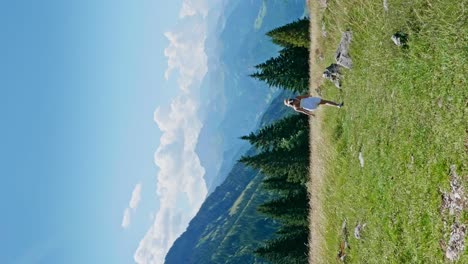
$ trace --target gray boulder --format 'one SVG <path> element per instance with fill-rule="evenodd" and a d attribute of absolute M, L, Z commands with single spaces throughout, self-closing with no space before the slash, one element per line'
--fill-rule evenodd
<path fill-rule="evenodd" d="M 342 66 L 349 69 L 352 68 L 352 60 L 349 54 L 349 46 L 351 42 L 352 36 L 352 32 L 350 31 L 347 31 L 343 32 L 339 46 L 335 54 L 335 58 L 338 65 Z"/>
<path fill-rule="evenodd" d="M 322 76 L 326 79 L 329 80 L 334 83 L 337 88 L 341 88 L 341 83 L 340 79 L 341 77 L 340 70 L 340 66 L 337 64 L 334 63 L 325 69 Z"/>
<path fill-rule="evenodd" d="M 463 253 L 465 249 L 465 245 L 464 242 L 466 234 L 466 226 L 457 222 L 456 222 L 452 225 L 451 230 L 450 238 L 448 244 L 448 245 L 445 251 L 446 258 L 447 258 L 452 261 L 454 261 L 458 260 Z"/>

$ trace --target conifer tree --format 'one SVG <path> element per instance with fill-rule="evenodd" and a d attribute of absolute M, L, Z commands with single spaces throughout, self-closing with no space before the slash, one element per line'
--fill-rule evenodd
<path fill-rule="evenodd" d="M 303 232 L 291 235 L 284 235 L 269 241 L 262 247 L 258 248 L 255 252 L 257 255 L 273 263 L 288 264 L 303 263 L 307 263 L 308 256 L 307 255 L 308 249 L 306 244 L 308 237 L 308 233 Z"/>
<path fill-rule="evenodd" d="M 258 211 L 273 219 L 279 220 L 281 226 L 276 233 L 276 237 L 267 241 L 265 245 L 255 251 L 256 255 L 274 263 L 307 263 L 308 220 L 309 198 L 304 184 L 308 179 L 309 153 L 309 129 L 307 116 L 299 115 L 291 115 L 273 124 L 264 127 L 257 132 L 242 137 L 242 139 L 247 140 L 261 152 L 252 156 L 244 156 L 239 160 L 247 165 L 259 170 L 266 175 L 261 185 L 267 190 L 276 192 L 278 197 L 257 207 Z M 277 56 L 255 66 L 256 72 L 250 76 L 265 81 L 270 87 L 278 87 L 291 90 L 300 93 L 308 92 L 309 70 L 309 19 L 301 19 L 294 22 L 275 29 L 267 33 L 274 43 L 284 47 Z"/>
<path fill-rule="evenodd" d="M 288 180 L 292 182 L 303 182 L 307 181 L 308 169 L 308 163 L 309 159 L 308 154 L 309 153 L 308 148 L 299 146 L 294 149 L 290 150 L 281 149 L 269 151 L 265 151 L 253 156 L 243 156 L 239 161 L 254 168 L 258 169 L 266 175 L 288 175 Z"/>
<path fill-rule="evenodd" d="M 288 175 L 283 175 L 279 176 L 273 176 L 267 177 L 263 180 L 262 184 L 263 188 L 267 189 L 268 190 L 275 191 L 283 193 L 291 193 L 300 192 L 304 190 L 305 188 L 304 184 L 295 182 L 288 181 Z"/>
<path fill-rule="evenodd" d="M 261 205 L 257 208 L 258 211 L 266 215 L 271 217 L 282 221 L 286 224 L 293 225 L 308 225 L 307 214 L 309 207 L 307 193 L 305 189 L 303 191 L 285 196 L 265 203 Z"/>
<path fill-rule="evenodd" d="M 285 47 L 301 47 L 309 49 L 310 45 L 309 24 L 309 18 L 303 18 L 293 22 L 277 28 L 266 33 L 267 36 L 271 37 L 273 43 Z"/>
<path fill-rule="evenodd" d="M 294 114 L 286 117 L 272 124 L 266 126 L 262 128 L 256 133 L 251 133 L 247 136 L 240 137 L 242 139 L 247 140 L 254 146 L 259 149 L 268 150 L 280 148 L 291 148 L 295 144 L 303 142 L 297 142 L 298 134 L 308 131 L 308 117 L 304 115 L 298 115 Z"/>
<path fill-rule="evenodd" d="M 250 75 L 252 77 L 266 82 L 270 87 L 280 87 L 301 93 L 308 91 L 309 71 L 309 54 L 308 49 L 301 47 L 291 47 L 281 50 L 279 56 L 274 58 L 271 58 L 265 62 L 255 66 L 258 71 Z"/>
<path fill-rule="evenodd" d="M 276 234 L 281 235 L 297 235 L 300 233 L 309 233 L 309 224 L 305 225 L 283 224 L 276 232 Z"/>

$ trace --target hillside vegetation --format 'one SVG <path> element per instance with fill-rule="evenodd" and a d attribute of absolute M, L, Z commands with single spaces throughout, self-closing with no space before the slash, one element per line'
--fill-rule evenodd
<path fill-rule="evenodd" d="M 239 161 L 260 171 L 265 177 L 262 184 L 263 190 L 271 194 L 273 198 L 257 207 L 257 211 L 280 224 L 274 237 L 262 242 L 264 244 L 254 251 L 256 255 L 271 263 L 307 263 L 309 248 L 308 242 L 309 234 L 309 225 L 308 216 L 309 198 L 307 188 L 309 169 L 309 116 L 294 113 L 241 138 L 247 140 L 259 151 L 255 155 L 244 155 Z M 270 86 L 299 93 L 307 93 L 309 78 L 309 39 L 300 36 L 308 36 L 309 26 L 309 18 L 303 18 L 272 30 L 266 34 L 271 37 L 272 42 L 282 47 L 277 56 L 255 66 L 256 70 L 251 76 L 265 82 Z M 283 106 L 283 108 L 293 112 L 290 108 Z"/>
<path fill-rule="evenodd" d="M 290 24 L 268 35 L 267 44 L 257 35 L 267 33 L 265 29 L 271 30 L 283 20 L 290 21 L 296 11 L 305 9 L 303 1 L 264 1 L 253 31 L 248 25 L 252 22 L 246 15 L 253 12 L 252 7 L 259 4 L 254 2 L 234 1 L 229 3 L 226 12 L 230 14 L 221 37 L 224 41 L 222 59 L 225 64 L 235 65 L 225 74 L 235 76 L 234 81 L 227 80 L 231 94 L 225 94 L 230 98 L 243 93 L 246 88 L 253 90 L 249 98 L 271 103 L 260 119 L 255 130 L 241 138 L 252 144 L 252 148 L 245 153 L 240 162 L 236 162 L 224 181 L 207 198 L 185 232 L 174 242 L 165 259 L 167 263 L 305 263 L 307 259 L 308 220 L 308 198 L 305 184 L 308 178 L 308 117 L 295 114 L 282 103 L 284 98 L 293 97 L 293 92 L 303 92 L 307 90 L 308 78 L 308 19 L 302 19 Z M 251 118 L 243 115 L 245 107 L 260 107 L 256 102 L 246 102 L 233 105 L 238 108 L 236 117 Z M 268 97 L 254 96 L 258 92 L 265 92 L 263 84 L 252 78 L 247 78 L 246 69 L 255 77 L 271 86 Z M 237 122 L 233 128 L 221 123 L 218 128 L 229 131 L 244 125 L 244 122 Z M 274 47 L 275 52 L 274 56 L 262 63 L 262 54 L 269 54 L 265 59 L 272 54 L 270 47 Z M 303 39 L 298 42 L 290 31 L 301 32 Z M 281 38 L 281 45 L 275 46 L 269 41 Z M 207 148 L 213 147 L 209 140 L 204 143 Z M 276 11 L 266 16 L 267 9 Z M 252 68 L 251 60 L 259 64 Z M 229 148 L 225 153 L 233 151 Z"/>
<path fill-rule="evenodd" d="M 215 189 L 206 200 L 195 217 L 191 221 L 189 226 L 182 236 L 177 239 L 166 256 L 165 263 L 172 263 L 176 264 L 183 263 L 269 263 L 254 254 L 255 249 L 261 246 L 264 240 L 270 239 L 279 225 L 274 221 L 257 212 L 257 208 L 263 203 L 274 198 L 275 195 L 264 190 L 262 186 L 264 175 L 253 169 L 247 167 L 238 161 L 232 169 L 223 183 Z M 262 118 L 260 124 L 262 126 L 270 125 L 276 120 L 283 118 L 288 114 L 282 106 L 282 97 L 290 94 L 286 92 L 281 92 L 278 98 L 274 99 Z M 251 155 L 257 152 L 252 148 L 245 155 Z"/>
<path fill-rule="evenodd" d="M 384 10 L 382 1 L 359 0 L 355 1 L 328 1 L 328 7 L 321 12 L 326 37 L 320 37 L 320 49 L 316 52 L 323 54 L 324 61 L 315 61 L 323 70 L 334 61 L 334 54 L 343 31 L 350 30 L 354 33 L 350 52 L 354 67 L 350 70 L 343 70 L 342 89 L 338 89 L 328 80 L 321 89 L 323 97 L 343 100 L 346 106 L 339 111 L 324 109 L 322 134 L 328 145 L 321 150 L 326 153 L 323 195 L 325 245 L 320 255 L 311 258 L 328 263 L 334 263 L 343 238 L 342 221 L 347 220 L 349 235 L 345 261 L 349 263 L 446 263 L 444 248 L 447 244 L 453 223 L 468 224 L 468 214 L 466 208 L 456 216 L 441 210 L 441 192 L 450 190 L 450 166 L 454 164 L 462 185 L 468 188 L 468 88 L 466 84 L 468 52 L 467 1 L 404 1 L 400 0 L 388 1 L 388 11 Z M 409 37 L 405 46 L 396 46 L 390 38 L 395 32 L 403 32 Z M 353 231 L 357 223 L 367 223 L 361 232 L 361 239 L 354 238 Z M 468 263 L 468 255 L 465 250 L 459 258 L 458 263 Z"/>

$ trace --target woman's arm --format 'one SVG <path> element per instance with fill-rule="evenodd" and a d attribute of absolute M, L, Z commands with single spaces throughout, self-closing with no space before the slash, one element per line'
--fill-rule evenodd
<path fill-rule="evenodd" d="M 297 108 L 296 111 L 307 115 L 310 116 L 314 116 L 315 118 L 315 116 L 312 112 L 305 109 L 301 107 L 299 108 Z"/>

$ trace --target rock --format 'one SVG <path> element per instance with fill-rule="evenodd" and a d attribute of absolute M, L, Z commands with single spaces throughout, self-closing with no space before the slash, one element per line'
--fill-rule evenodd
<path fill-rule="evenodd" d="M 450 165 L 450 176 L 451 174 L 450 185 L 451 189 L 450 192 L 442 192 L 442 200 L 441 211 L 448 210 L 450 215 L 459 215 L 463 211 L 465 203 L 467 202 L 467 198 L 465 196 L 464 189 L 462 185 L 459 177 L 457 173 L 456 174 L 456 169 L 455 165 Z"/>
<path fill-rule="evenodd" d="M 345 241 L 341 241 L 340 246 L 340 248 L 337 255 L 337 259 L 343 262 L 344 262 L 346 257 L 346 253 L 345 251 L 347 247 L 347 243 Z"/>
<path fill-rule="evenodd" d="M 347 223 L 346 219 L 345 219 L 342 224 L 341 229 L 342 227 L 342 238 L 340 243 L 340 247 L 337 255 L 337 259 L 341 261 L 345 261 L 346 254 L 345 250 L 348 249 L 350 249 L 350 247 L 347 241 L 348 241 L 348 236 Z"/>
<path fill-rule="evenodd" d="M 465 246 L 464 242 L 466 234 L 466 226 L 457 222 L 456 222 L 452 225 L 451 230 L 451 232 L 449 241 L 447 246 L 446 247 L 445 254 L 446 258 L 452 261 L 458 260 L 461 254 L 464 252 Z"/>
<path fill-rule="evenodd" d="M 358 159 L 359 157 L 360 166 L 363 167 L 364 167 L 364 160 L 363 155 L 361 150 L 359 153 Z"/>
<path fill-rule="evenodd" d="M 394 43 L 395 45 L 400 46 L 401 46 L 401 42 L 399 38 L 397 36 L 393 35 L 392 35 L 391 39 Z"/>
<path fill-rule="evenodd" d="M 341 88 L 341 80 L 340 82 L 341 75 L 339 71 L 340 71 L 340 66 L 337 64 L 332 63 L 329 67 L 327 67 L 323 73 L 323 78 L 327 79 L 334 83 L 337 88 Z"/>
<path fill-rule="evenodd" d="M 360 232 L 361 234 L 362 229 L 366 226 L 366 223 L 365 223 L 361 225 L 361 223 L 358 223 L 355 228 L 354 231 L 354 235 L 356 239 L 360 239 L 361 237 Z"/>
<path fill-rule="evenodd" d="M 348 243 L 349 231 L 348 233 L 347 224 L 347 220 L 345 219 L 342 224 L 342 240 L 344 241 L 345 245 L 346 248 L 350 249 L 350 247 Z"/>
<path fill-rule="evenodd" d="M 335 54 L 335 58 L 338 65 L 342 66 L 349 69 L 352 67 L 352 62 L 351 58 L 349 54 L 349 46 L 351 42 L 352 36 L 352 32 L 350 31 L 345 31 L 347 32 L 343 32 L 339 46 Z"/>
<path fill-rule="evenodd" d="M 460 255 L 463 254 L 465 247 L 464 243 L 466 234 L 466 227 L 464 223 L 460 224 L 461 213 L 465 210 L 468 205 L 468 199 L 465 195 L 462 183 L 463 179 L 460 178 L 456 171 L 456 165 L 450 165 L 450 192 L 442 192 L 442 198 L 441 213 L 445 210 L 449 210 L 449 215 L 453 215 L 454 221 L 451 227 L 449 240 L 447 244 L 442 240 L 441 246 L 445 253 L 445 257 L 451 261 L 455 261 L 459 259 Z M 447 220 L 443 218 L 444 227 L 446 227 Z"/>
<path fill-rule="evenodd" d="M 327 37 L 327 33 L 326 29 L 325 24 L 322 20 L 322 26 L 321 31 L 322 33 L 322 37 L 325 38 Z"/>
<path fill-rule="evenodd" d="M 406 46 L 407 44 L 408 37 L 406 33 L 401 32 L 397 32 L 393 35 L 392 35 L 391 39 L 394 43 L 395 45 L 400 46 Z"/>

